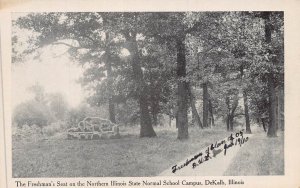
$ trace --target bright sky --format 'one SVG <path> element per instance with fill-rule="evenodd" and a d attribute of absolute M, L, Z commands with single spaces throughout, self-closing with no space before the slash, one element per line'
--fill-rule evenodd
<path fill-rule="evenodd" d="M 70 106 L 75 107 L 83 101 L 85 97 L 85 92 L 77 81 L 82 75 L 84 69 L 75 62 L 71 62 L 68 52 L 66 53 L 68 47 L 61 45 L 57 45 L 53 46 L 49 46 L 42 49 L 43 53 L 41 54 L 40 59 L 35 60 L 31 58 L 25 62 L 12 64 L 12 105 L 13 109 L 17 105 L 25 101 L 33 98 L 33 95 L 27 88 L 38 83 L 40 85 L 44 87 L 46 93 L 51 93 L 58 92 L 63 94 Z M 22 30 L 16 27 L 13 27 L 13 32 L 18 38 L 18 45 L 15 50 L 21 52 L 28 48 L 26 41 L 36 34 L 28 30 Z M 22 16 L 25 16 L 29 13 L 14 13 L 11 20 L 15 20 Z M 121 56 L 127 56 L 130 54 L 128 50 L 124 48 L 121 52 Z"/>
<path fill-rule="evenodd" d="M 83 68 L 75 62 L 71 62 L 70 58 L 68 53 L 65 53 L 68 47 L 64 46 L 49 46 L 44 48 L 40 57 L 40 59 L 30 59 L 25 62 L 17 63 L 12 65 L 12 108 L 19 104 L 25 101 L 33 98 L 33 95 L 27 88 L 37 83 L 44 87 L 46 93 L 54 93 L 59 92 L 64 96 L 71 107 L 77 106 L 84 98 L 84 92 L 81 87 L 77 80 L 81 77 L 83 72 Z M 30 36 L 34 35 L 32 32 L 21 30 L 17 28 L 13 27 L 15 33 L 18 37 L 19 43 L 18 50 L 23 51 L 26 47 L 26 41 Z M 25 16 L 29 13 L 12 13 L 12 19 L 15 20 L 21 16 Z"/>
<path fill-rule="evenodd" d="M 69 58 L 68 53 L 62 53 L 66 50 L 64 47 L 60 47 L 56 46 L 55 48 L 49 48 L 45 49 L 42 55 L 40 60 L 31 60 L 27 62 L 12 64 L 12 103 L 13 107 L 33 97 L 32 93 L 27 90 L 27 88 L 37 83 L 44 87 L 46 93 L 59 92 L 64 95 L 66 99 L 70 106 L 76 106 L 83 100 L 84 96 L 84 92 L 81 88 L 80 84 L 76 82 L 81 76 L 83 71 L 82 67 L 75 63 L 71 62 Z M 56 57 L 53 56 L 59 55 L 59 53 L 64 55 Z"/>

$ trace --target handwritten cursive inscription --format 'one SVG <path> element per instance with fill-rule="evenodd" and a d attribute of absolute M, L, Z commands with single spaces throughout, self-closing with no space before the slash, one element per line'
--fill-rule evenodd
<path fill-rule="evenodd" d="M 226 156 L 227 151 L 231 148 L 235 146 L 241 146 L 248 141 L 249 137 L 244 137 L 243 130 L 241 130 L 241 131 L 234 134 L 232 134 L 223 140 L 219 141 L 217 141 L 209 146 L 205 148 L 205 150 L 200 152 L 196 154 L 192 157 L 187 159 L 186 160 L 183 164 L 177 165 L 172 166 L 172 172 L 174 173 L 179 170 L 191 164 L 191 165 L 193 169 L 205 162 L 212 159 L 212 157 L 216 157 L 218 155 L 223 151 L 224 155 Z"/>

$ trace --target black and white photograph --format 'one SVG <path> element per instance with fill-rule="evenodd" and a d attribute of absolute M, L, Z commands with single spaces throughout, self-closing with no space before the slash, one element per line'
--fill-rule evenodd
<path fill-rule="evenodd" d="M 182 176 L 285 176 L 285 120 L 284 111 L 285 86 L 284 19 L 285 15 L 283 11 L 194 11 L 172 12 L 11 12 L 11 108 L 12 174 L 13 178 L 135 177 Z M 243 184 L 243 181 L 233 180 L 224 184 Z M 148 184 L 155 186 L 169 182 L 155 181 Z M 182 181 L 179 185 L 192 185 L 190 181 Z"/>

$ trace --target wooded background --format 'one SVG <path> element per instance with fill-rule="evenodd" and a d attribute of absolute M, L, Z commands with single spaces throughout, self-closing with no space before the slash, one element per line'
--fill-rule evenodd
<path fill-rule="evenodd" d="M 284 129 L 284 25 L 283 12 L 137 12 L 109 12 L 51 13 L 29 13 L 25 16 L 21 16 L 12 23 L 13 27 L 33 33 L 25 44 L 20 42 L 21 33 L 12 32 L 12 62 L 16 64 L 24 62 L 26 58 L 39 58 L 41 48 L 48 46 L 66 46 L 73 61 L 83 66 L 84 72 L 80 82 L 84 90 L 88 91 L 89 95 L 86 100 L 87 104 L 74 108 L 69 107 L 62 94 L 56 93 L 48 93 L 44 91 L 43 86 L 36 84 L 27 90 L 34 94 L 34 98 L 20 104 L 14 109 L 13 122 L 17 127 L 37 125 L 42 130 L 56 123 L 63 124 L 65 128 L 74 126 L 86 116 L 104 116 L 113 122 L 125 126 L 140 125 L 140 137 L 155 137 L 156 133 L 152 126 L 169 126 L 174 118 L 178 129 L 178 139 L 183 140 L 189 137 L 188 127 L 195 125 L 202 129 L 216 126 L 216 120 L 223 121 L 228 131 L 233 131 L 238 119 L 244 118 L 246 133 L 251 133 L 251 122 L 261 124 L 269 137 L 275 137 L 278 129 Z M 26 47 L 19 50 L 22 45 Z"/>

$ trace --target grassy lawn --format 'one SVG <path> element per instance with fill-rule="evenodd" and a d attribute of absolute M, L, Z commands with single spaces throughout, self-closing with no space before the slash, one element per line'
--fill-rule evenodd
<path fill-rule="evenodd" d="M 154 138 L 138 138 L 138 128 L 130 128 L 130 134 L 128 128 L 120 130 L 123 137 L 119 139 L 93 140 L 66 140 L 63 136 L 37 142 L 19 142 L 13 143 L 13 177 L 107 177 L 112 177 L 119 176 L 123 177 L 136 176 L 155 176 L 167 168 L 181 160 L 185 157 L 195 153 L 213 142 L 222 139 L 230 134 L 226 132 L 224 127 L 220 128 L 200 130 L 196 127 L 189 129 L 190 139 L 185 141 L 180 141 L 176 139 L 177 133 L 176 129 L 155 127 L 158 137 Z"/>
<path fill-rule="evenodd" d="M 268 138 L 265 133 L 258 133 L 251 138 L 246 145 L 242 148 L 228 168 L 224 175 L 236 176 L 243 175 L 284 175 L 284 132 L 277 132 L 278 137 L 272 138 Z"/>

